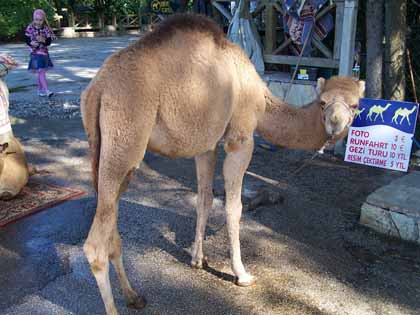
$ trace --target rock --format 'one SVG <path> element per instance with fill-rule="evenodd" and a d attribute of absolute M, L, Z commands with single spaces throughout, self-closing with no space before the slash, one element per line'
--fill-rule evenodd
<path fill-rule="evenodd" d="M 284 197 L 277 191 L 275 191 L 264 189 L 260 191 L 259 191 L 255 197 L 249 200 L 244 210 L 247 211 L 251 211 L 255 210 L 259 207 L 263 206 L 267 206 L 279 204 L 284 202 Z"/>
<path fill-rule="evenodd" d="M 361 212 L 360 223 L 373 229 L 378 232 L 405 240 L 420 243 L 420 172 L 414 172 L 394 181 L 388 185 L 380 188 L 367 197 L 366 202 L 362 205 Z"/>

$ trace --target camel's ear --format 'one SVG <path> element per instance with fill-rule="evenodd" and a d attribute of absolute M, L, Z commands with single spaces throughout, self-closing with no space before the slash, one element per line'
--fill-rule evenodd
<path fill-rule="evenodd" d="M 323 92 L 326 80 L 324 79 L 326 78 L 319 77 L 317 81 L 317 85 L 316 89 L 318 94 L 321 94 Z"/>
<path fill-rule="evenodd" d="M 365 95 L 365 81 L 361 80 L 359 80 L 358 83 L 359 89 L 359 93 L 360 97 L 364 97 Z"/>

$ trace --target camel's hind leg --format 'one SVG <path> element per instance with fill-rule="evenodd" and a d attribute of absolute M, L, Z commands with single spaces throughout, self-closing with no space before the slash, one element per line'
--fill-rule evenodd
<path fill-rule="evenodd" d="M 208 215 L 209 209 L 211 209 L 213 202 L 213 182 L 216 160 L 216 152 L 215 150 L 209 151 L 195 158 L 198 186 L 198 194 L 196 210 L 197 214 L 196 231 L 195 240 L 192 252 L 191 266 L 195 268 L 202 268 L 206 261 L 203 255 L 203 251 L 202 247 Z"/>
<path fill-rule="evenodd" d="M 133 308 L 140 309 L 146 306 L 146 302 L 145 298 L 135 292 L 132 288 L 127 277 L 123 264 L 121 246 L 121 239 L 117 229 L 116 228 L 113 234 L 112 245 L 112 251 L 110 255 L 110 259 L 115 269 L 122 288 L 123 294 L 126 300 L 127 306 Z"/>
<path fill-rule="evenodd" d="M 114 301 L 109 278 L 109 259 L 112 244 L 113 234 L 117 224 L 118 200 L 120 183 L 118 183 L 118 179 L 114 177 L 117 182 L 112 185 L 104 185 L 104 180 L 99 178 L 98 204 L 95 216 L 87 239 L 84 245 L 84 250 L 92 271 L 96 279 L 105 307 L 107 315 L 114 315 L 118 314 Z"/>
<path fill-rule="evenodd" d="M 242 215 L 242 208 L 241 195 L 243 178 L 252 156 L 253 146 L 254 146 L 252 136 L 243 143 L 238 145 L 233 151 L 227 152 L 223 167 L 223 173 L 225 182 L 226 200 L 227 227 L 230 243 L 230 253 L 232 269 L 237 279 L 236 284 L 243 286 L 248 286 L 254 283 L 254 277 L 246 272 L 241 259 L 239 232 L 241 213 Z"/>
<path fill-rule="evenodd" d="M 109 259 L 113 262 L 121 282 L 122 289 L 128 304 L 132 306 L 143 307 L 145 303 L 143 298 L 137 296 L 130 286 L 122 264 L 120 239 L 117 230 L 118 204 L 120 193 L 124 191 L 135 169 L 140 163 L 143 158 L 150 133 L 146 127 L 142 136 L 135 133 L 128 134 L 130 130 L 116 129 L 108 129 L 109 134 L 103 135 L 102 139 L 101 154 L 98 177 L 98 203 L 96 213 L 87 239 L 84 245 L 84 250 L 96 280 L 105 305 L 107 315 L 113 315 L 118 314 L 114 302 L 109 276 Z M 118 134 L 111 134 L 118 131 Z"/>

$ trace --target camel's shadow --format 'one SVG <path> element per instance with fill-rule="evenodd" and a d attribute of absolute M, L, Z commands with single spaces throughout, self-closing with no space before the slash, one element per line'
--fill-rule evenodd
<path fill-rule="evenodd" d="M 87 286 L 95 285 L 89 270 L 87 260 L 83 258 L 78 262 L 79 266 L 75 267 L 71 255 L 76 252 L 84 256 L 81 250 L 82 245 L 88 234 L 96 208 L 96 198 L 88 197 L 62 204 L 19 221 L 1 230 L 0 237 L 0 250 L 1 260 L 0 277 L 3 281 L 0 285 L 0 295 L 3 297 L 0 302 L 0 311 L 8 308 L 27 296 L 38 293 L 40 289 L 54 284 L 55 279 L 71 275 L 77 269 L 84 270 L 82 278 L 89 279 Z M 188 269 L 191 260 L 190 249 L 194 240 L 195 218 L 180 215 L 170 209 L 146 206 L 121 198 L 119 206 L 119 220 L 118 225 L 123 243 L 123 255 L 130 261 L 136 261 L 131 255 L 138 257 L 152 251 L 165 252 Z M 218 278 L 227 281 L 234 281 L 232 276 L 207 266 L 206 271 Z M 59 305 L 63 303 L 58 297 L 51 297 L 46 292 L 44 298 Z M 213 228 L 207 227 L 207 236 L 212 236 L 217 232 Z M 67 305 L 62 305 L 78 314 L 82 312 Z M 113 286 L 119 287 L 114 278 Z"/>

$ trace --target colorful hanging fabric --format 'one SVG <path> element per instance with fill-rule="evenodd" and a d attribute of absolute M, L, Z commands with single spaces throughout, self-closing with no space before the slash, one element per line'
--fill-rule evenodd
<path fill-rule="evenodd" d="M 315 20 L 316 12 L 329 0 L 283 0 L 283 8 L 285 13 L 283 19 L 285 32 L 288 33 L 292 41 L 296 45 L 292 48 L 295 54 L 300 54 L 304 44 L 309 35 L 308 42 L 303 53 L 303 56 L 310 56 L 312 48 L 310 43 L 315 32 L 321 40 L 324 39 L 333 28 L 334 24 L 333 18 L 331 14 L 327 14 L 325 15 L 317 21 Z"/>

